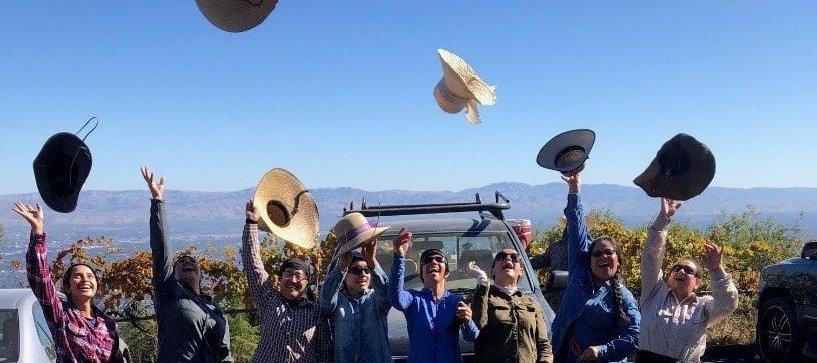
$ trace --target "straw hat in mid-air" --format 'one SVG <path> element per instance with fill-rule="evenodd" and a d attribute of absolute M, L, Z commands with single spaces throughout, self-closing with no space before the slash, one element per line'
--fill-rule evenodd
<path fill-rule="evenodd" d="M 434 97 L 442 110 L 449 113 L 457 113 L 465 109 L 468 122 L 472 124 L 477 124 L 481 122 L 477 104 L 486 105 L 493 105 L 496 101 L 495 86 L 488 86 L 465 61 L 455 54 L 443 49 L 437 49 L 441 61 L 443 70 L 443 76 L 434 89 Z"/>

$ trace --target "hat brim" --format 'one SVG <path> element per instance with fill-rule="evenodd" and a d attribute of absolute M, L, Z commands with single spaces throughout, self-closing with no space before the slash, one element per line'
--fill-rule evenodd
<path fill-rule="evenodd" d="M 229 32 L 241 32 L 246 31 L 255 27 L 262 23 L 274 9 L 279 0 L 255 0 L 251 2 L 243 0 L 196 0 L 197 7 L 208 21 L 220 29 Z M 261 2 L 254 6 L 253 2 Z"/>
<path fill-rule="evenodd" d="M 62 132 L 51 136 L 45 143 L 33 162 L 33 169 L 38 191 L 44 203 L 53 210 L 62 213 L 70 213 L 76 208 L 80 191 L 90 173 L 92 165 L 92 157 L 88 147 L 77 135 L 66 132 Z M 55 185 L 69 183 L 67 187 Z"/>
<path fill-rule="evenodd" d="M 482 80 L 468 63 L 457 55 L 444 49 L 437 49 L 443 68 L 443 80 L 446 87 L 456 95 L 462 98 L 471 98 L 476 99 L 481 105 L 494 105 L 496 102 L 496 94 L 495 87 L 489 85 Z"/>
<path fill-rule="evenodd" d="M 362 233 L 355 238 L 346 242 L 341 246 L 337 249 L 336 256 L 340 256 L 345 253 L 353 250 L 360 247 L 365 244 L 377 238 L 391 227 L 376 227 Z"/>
<path fill-rule="evenodd" d="M 557 135 L 550 139 L 540 150 L 537 156 L 537 164 L 544 168 L 564 172 L 570 171 L 580 167 L 589 156 L 595 141 L 595 135 L 594 131 L 587 129 L 578 129 L 564 132 Z M 566 165 L 556 165 L 556 156 L 563 150 L 577 146 L 583 148 L 585 156 L 580 162 L 573 163 Z"/>
<path fill-rule="evenodd" d="M 260 212 L 259 228 L 273 234 L 287 242 L 306 249 L 312 249 L 317 243 L 319 228 L 319 216 L 317 206 L 312 196 L 307 192 L 303 184 L 291 173 L 284 169 L 276 168 L 267 172 L 258 183 L 253 199 L 253 203 Z M 272 200 L 288 208 L 290 214 L 288 223 L 279 225 L 274 222 L 266 211 L 268 205 Z M 298 197 L 297 210 L 293 213 L 296 199 Z"/>
<path fill-rule="evenodd" d="M 644 172 L 643 172 L 632 181 L 640 187 L 651 197 L 662 197 L 680 201 L 688 200 L 700 194 L 706 189 L 713 179 L 716 171 L 716 165 L 714 156 L 708 147 L 693 137 L 683 133 L 675 136 L 664 144 Z M 681 150 L 689 158 L 689 167 L 687 171 L 679 174 L 671 175 L 663 175 L 660 163 L 661 157 L 672 149 Z"/>

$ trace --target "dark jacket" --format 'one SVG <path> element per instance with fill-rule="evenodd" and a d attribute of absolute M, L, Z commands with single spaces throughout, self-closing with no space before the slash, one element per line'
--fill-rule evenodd
<path fill-rule="evenodd" d="M 472 304 L 472 316 L 480 331 L 475 343 L 475 357 L 478 362 L 518 363 L 549 362 L 553 361 L 552 351 L 541 307 L 537 301 L 531 296 L 517 291 L 511 296 L 493 286 L 489 288 L 484 285 L 478 284 Z"/>
<path fill-rule="evenodd" d="M 152 255 L 154 293 L 153 297 L 158 328 L 158 362 L 193 362 L 200 363 L 233 362 L 230 352 L 229 327 L 224 313 L 212 302 L 212 297 L 205 295 L 197 295 L 192 291 L 182 286 L 173 275 L 170 246 L 166 233 L 166 222 L 163 211 L 163 203 L 159 200 L 151 200 L 150 239 Z"/>

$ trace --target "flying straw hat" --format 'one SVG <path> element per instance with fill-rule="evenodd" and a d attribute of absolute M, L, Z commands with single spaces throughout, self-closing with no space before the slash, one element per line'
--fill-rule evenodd
<path fill-rule="evenodd" d="M 442 110 L 449 113 L 456 113 L 466 108 L 466 116 L 470 124 L 477 124 L 481 122 L 477 104 L 492 105 L 496 102 L 495 86 L 488 86 L 465 61 L 455 54 L 443 49 L 437 49 L 443 67 L 443 77 L 436 85 L 434 89 L 434 97 Z"/>
<path fill-rule="evenodd" d="M 680 201 L 687 200 L 702 193 L 714 178 L 716 168 L 714 155 L 706 145 L 687 134 L 681 133 L 664 143 L 645 171 L 634 179 L 634 183 L 640 187 L 651 197 L 665 197 Z"/>
<path fill-rule="evenodd" d="M 319 228 L 319 218 L 317 206 L 314 200 L 302 183 L 291 173 L 284 169 L 276 168 L 267 172 L 258 183 L 253 200 L 254 205 L 261 211 L 259 228 L 271 233 L 288 242 L 306 249 L 310 249 L 314 247 L 318 238 Z"/>
<path fill-rule="evenodd" d="M 371 223 L 360 213 L 355 212 L 346 215 L 339 219 L 331 230 L 334 235 L 338 238 L 337 243 L 338 247 L 335 256 L 339 256 L 377 238 L 390 227 L 377 227 L 376 224 Z"/>
<path fill-rule="evenodd" d="M 196 0 L 196 4 L 201 12 L 212 24 L 221 29 L 228 32 L 242 32 L 253 28 L 262 23 L 274 9 L 278 0 Z"/>

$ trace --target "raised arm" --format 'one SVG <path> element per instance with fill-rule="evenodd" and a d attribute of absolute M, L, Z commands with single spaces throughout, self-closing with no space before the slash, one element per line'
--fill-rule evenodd
<path fill-rule="evenodd" d="M 163 177 L 157 182 L 154 181 L 154 175 L 148 168 L 143 166 L 141 169 L 141 173 L 148 186 L 151 193 L 151 202 L 149 226 L 150 228 L 150 244 L 152 252 L 153 282 L 156 295 L 164 295 L 167 291 L 167 286 L 171 280 L 173 274 L 171 256 L 172 254 L 166 232 L 167 230 L 167 223 L 163 206 L 164 179 Z"/>
<path fill-rule="evenodd" d="M 254 206 L 251 199 L 246 205 L 246 223 L 243 231 L 241 255 L 251 295 L 258 305 L 264 300 L 265 296 L 270 290 L 264 288 L 269 276 L 264 267 L 261 257 L 258 236 L 258 221 L 260 217 L 257 207 Z"/>
<path fill-rule="evenodd" d="M 473 319 L 471 307 L 461 298 L 458 302 L 456 313 L 456 318 L 460 325 L 460 330 L 463 336 L 463 340 L 474 343 L 479 333 L 479 328 Z"/>
<path fill-rule="evenodd" d="M 389 301 L 387 290 L 388 290 L 388 277 L 376 259 L 377 244 L 378 242 L 375 238 L 375 240 L 362 246 L 362 256 L 372 271 L 371 282 L 377 305 L 381 312 L 386 313 L 391 309 L 391 305 Z"/>
<path fill-rule="evenodd" d="M 488 304 L 489 296 L 488 292 L 489 288 L 489 281 L 485 272 L 479 268 L 475 261 L 470 261 L 468 264 L 468 276 L 476 280 L 477 284 L 475 289 L 473 298 L 471 303 L 472 319 L 478 328 L 481 329 L 487 325 L 488 319 Z"/>
<path fill-rule="evenodd" d="M 321 289 L 321 293 L 319 298 L 321 307 L 324 313 L 328 316 L 337 308 L 337 301 L 339 293 L 342 288 L 344 273 L 348 267 L 350 259 L 350 253 L 346 251 L 343 255 L 339 256 L 336 264 L 332 268 L 327 275 Z"/>
<path fill-rule="evenodd" d="M 409 308 L 413 300 L 412 296 L 409 292 L 404 290 L 405 258 L 411 240 L 412 234 L 404 228 L 400 230 L 394 241 L 394 259 L 389 279 L 391 282 L 388 286 L 388 298 L 391 305 L 397 310 L 404 311 Z"/>
<path fill-rule="evenodd" d="M 726 273 L 721 263 L 723 254 L 723 250 L 710 243 L 705 246 L 706 252 L 704 259 L 704 264 L 709 271 L 711 280 L 710 287 L 712 291 L 712 299 L 705 302 L 705 306 L 707 319 L 706 323 L 708 328 L 713 326 L 723 320 L 737 308 L 738 302 L 738 291 L 732 280 L 730 275 Z"/>
<path fill-rule="evenodd" d="M 64 319 L 64 313 L 61 302 L 58 297 L 46 255 L 46 236 L 44 232 L 44 215 L 40 205 L 31 206 L 17 201 L 12 210 L 23 217 L 31 225 L 30 241 L 26 256 L 26 263 L 27 279 L 31 289 L 41 306 L 45 317 L 52 330 L 61 329 Z"/>
<path fill-rule="evenodd" d="M 641 288 L 642 293 L 639 298 L 642 303 L 650 297 L 652 291 L 657 285 L 661 283 L 662 275 L 662 265 L 665 252 L 665 246 L 667 235 L 667 228 L 671 221 L 672 217 L 680 207 L 682 203 L 666 198 L 661 198 L 661 207 L 658 215 L 648 231 L 648 238 L 643 249 L 640 262 Z"/>
<path fill-rule="evenodd" d="M 571 276 L 575 276 L 577 272 L 583 272 L 588 274 L 586 261 L 588 257 L 589 242 L 589 233 L 585 224 L 584 213 L 579 197 L 581 181 L 579 172 L 571 175 L 563 175 L 562 179 L 568 184 L 569 190 L 567 207 L 565 209 L 566 222 L 568 231 L 568 268 Z"/>

